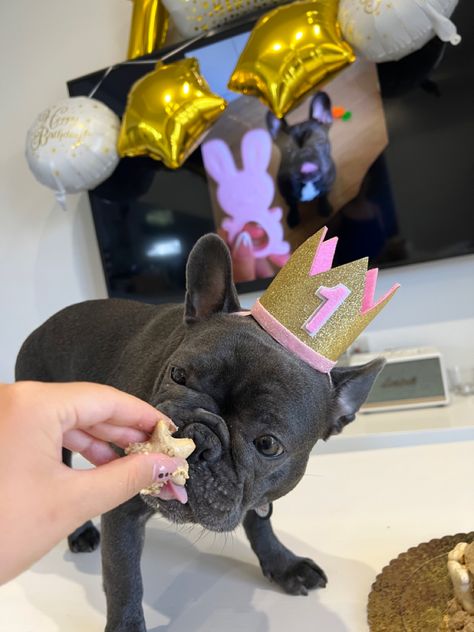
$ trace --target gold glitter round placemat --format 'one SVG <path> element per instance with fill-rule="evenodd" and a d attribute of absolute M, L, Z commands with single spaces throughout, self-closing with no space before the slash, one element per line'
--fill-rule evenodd
<path fill-rule="evenodd" d="M 437 632 L 447 608 L 447 603 L 453 596 L 452 586 L 447 572 L 447 553 L 459 542 L 474 542 L 474 532 L 467 534 L 458 534 L 432 540 L 409 549 L 390 562 L 376 578 L 368 598 L 368 621 L 371 632 Z"/>

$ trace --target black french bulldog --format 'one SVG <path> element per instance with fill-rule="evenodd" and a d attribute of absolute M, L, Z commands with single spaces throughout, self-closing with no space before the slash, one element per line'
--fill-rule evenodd
<path fill-rule="evenodd" d="M 360 368 L 334 368 L 331 378 L 316 371 L 275 342 L 252 318 L 234 314 L 241 309 L 233 281 L 230 255 L 225 243 L 213 234 L 200 239 L 190 254 L 187 266 L 187 290 L 184 309 L 182 305 L 157 306 L 118 299 L 90 301 L 67 308 L 50 318 L 26 340 L 17 359 L 16 378 L 55 381 L 85 380 L 112 385 L 150 402 L 173 419 L 178 428 L 177 436 L 193 437 L 197 447 L 190 458 L 189 501 L 185 506 L 176 501 L 165 502 L 150 496 L 137 496 L 102 517 L 102 553 L 104 586 L 107 599 L 107 632 L 145 632 L 140 563 L 146 521 L 157 511 L 174 523 L 192 522 L 214 531 L 233 531 L 241 521 L 264 574 L 290 594 L 299 595 L 326 584 L 326 575 L 318 565 L 289 551 L 275 536 L 268 516 L 255 511 L 289 492 L 302 478 L 313 444 L 343 430 L 363 402 L 383 364 L 380 359 Z M 69 537 L 71 550 L 91 550 L 98 545 L 98 533 L 90 521 Z"/>
<path fill-rule="evenodd" d="M 336 170 L 332 159 L 329 138 L 329 130 L 333 122 L 330 97 L 324 92 L 318 92 L 311 100 L 308 120 L 291 126 L 284 119 L 278 119 L 271 111 L 267 111 L 266 120 L 268 130 L 281 151 L 281 160 L 277 177 L 278 187 L 289 208 L 287 223 L 290 228 L 297 226 L 300 221 L 298 202 L 306 202 L 318 199 L 318 211 L 321 216 L 328 217 L 331 213 L 332 209 L 327 197 L 335 180 Z"/>

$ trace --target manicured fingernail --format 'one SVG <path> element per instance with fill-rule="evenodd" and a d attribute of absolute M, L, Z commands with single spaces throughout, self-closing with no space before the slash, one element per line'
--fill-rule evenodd
<path fill-rule="evenodd" d="M 174 423 L 169 417 L 163 416 L 159 418 L 163 420 L 166 422 L 171 433 L 175 432 L 177 430 L 177 426 Z"/>
<path fill-rule="evenodd" d="M 168 477 L 180 467 L 183 463 L 183 459 L 175 458 L 164 455 L 160 455 L 160 461 L 154 464 L 153 469 L 153 480 L 154 482 L 162 480 Z"/>
<path fill-rule="evenodd" d="M 156 424 L 161 421 L 165 422 L 169 429 L 171 433 L 175 432 L 177 429 L 177 427 L 173 420 L 159 410 L 159 408 L 156 408 L 157 412 L 159 416 L 156 421 Z"/>
<path fill-rule="evenodd" d="M 234 256 L 239 257 L 244 257 L 244 258 L 253 252 L 253 247 L 252 240 L 249 234 L 245 231 L 240 233 L 235 241 L 233 251 Z"/>

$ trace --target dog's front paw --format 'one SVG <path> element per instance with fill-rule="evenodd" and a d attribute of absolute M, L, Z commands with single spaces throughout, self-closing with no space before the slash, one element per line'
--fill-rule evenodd
<path fill-rule="evenodd" d="M 327 581 L 327 577 L 323 570 L 314 562 L 308 558 L 295 557 L 279 563 L 271 567 L 267 566 L 262 569 L 265 576 L 279 585 L 287 593 L 293 595 L 307 595 L 309 590 L 326 587 Z"/>
<path fill-rule="evenodd" d="M 146 624 L 143 618 L 131 621 L 129 620 L 125 621 L 125 619 L 117 624 L 117 621 L 108 621 L 106 626 L 104 632 L 147 632 Z"/>
<path fill-rule="evenodd" d="M 69 548 L 73 553 L 90 552 L 94 551 L 99 546 L 100 538 L 100 534 L 97 528 L 89 521 L 81 526 L 68 536 L 68 542 Z"/>
<path fill-rule="evenodd" d="M 146 626 L 144 622 L 140 623 L 129 623 L 122 625 L 122 624 L 118 626 L 114 625 L 107 624 L 106 628 L 105 628 L 104 632 L 147 632 Z"/>

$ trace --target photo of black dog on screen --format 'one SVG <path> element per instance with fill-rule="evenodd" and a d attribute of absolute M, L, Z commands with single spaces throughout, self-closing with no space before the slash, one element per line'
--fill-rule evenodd
<path fill-rule="evenodd" d="M 318 213 L 325 218 L 331 214 L 332 208 L 327 198 L 336 177 L 336 170 L 331 154 L 329 131 L 333 121 L 330 97 L 324 92 L 317 92 L 310 102 L 309 119 L 291 126 L 285 119 L 279 119 L 271 112 L 267 111 L 266 120 L 268 129 L 274 141 L 280 149 L 281 159 L 277 177 L 278 187 L 289 208 L 287 219 L 288 227 L 293 228 L 300 223 L 298 203 L 316 201 Z"/>

